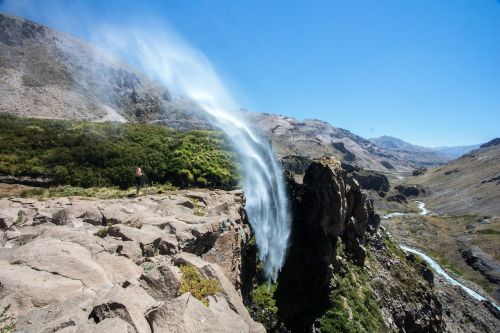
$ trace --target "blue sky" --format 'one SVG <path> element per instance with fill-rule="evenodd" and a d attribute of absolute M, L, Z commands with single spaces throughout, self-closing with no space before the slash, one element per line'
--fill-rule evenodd
<path fill-rule="evenodd" d="M 149 18 L 165 20 L 192 45 L 208 57 L 242 107 L 253 111 L 283 114 L 299 118 L 318 118 L 366 137 L 392 135 L 413 143 L 427 146 L 475 144 L 500 136 L 500 2 L 496 0 L 467 0 L 275 1 L 140 1 L 117 1 L 69 0 L 35 1 L 0 1 L 0 10 L 22 16 L 87 39 L 94 23 L 121 23 L 137 18 L 147 26 Z"/>

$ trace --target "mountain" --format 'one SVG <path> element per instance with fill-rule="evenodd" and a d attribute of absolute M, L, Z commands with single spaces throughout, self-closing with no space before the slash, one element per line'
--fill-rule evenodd
<path fill-rule="evenodd" d="M 431 148 L 416 146 L 397 138 L 385 136 L 368 140 L 341 128 L 335 127 L 324 121 L 313 119 L 298 120 L 294 118 L 280 115 L 264 113 L 253 113 L 243 110 L 243 114 L 255 128 L 265 136 L 272 140 L 275 149 L 280 157 L 299 156 L 303 157 L 316 158 L 333 155 L 348 163 L 367 169 L 385 172 L 408 171 L 422 167 L 431 167 L 443 164 L 479 146 L 445 147 Z"/>
<path fill-rule="evenodd" d="M 173 122 L 178 127 L 190 127 L 205 126 L 194 104 L 182 97 L 172 94 L 168 89 L 153 81 L 137 70 L 92 45 L 29 20 L 0 13 L 0 112 L 6 112 L 21 116 L 44 118 L 103 120 L 148 122 L 160 119 L 167 123 Z"/>
<path fill-rule="evenodd" d="M 441 147 L 431 148 L 433 151 L 445 157 L 450 159 L 450 160 L 458 158 L 470 152 L 471 151 L 476 149 L 480 147 L 480 145 L 471 145 L 467 146 L 461 146 L 449 147 L 445 146 Z"/>
<path fill-rule="evenodd" d="M 380 136 L 382 137 L 368 139 L 380 147 L 384 148 L 401 158 L 416 165 L 418 164 L 424 167 L 430 167 L 442 164 L 459 157 L 479 147 L 479 145 L 448 147 L 447 146 L 431 148 L 414 145 L 395 137 L 387 136 Z"/>
<path fill-rule="evenodd" d="M 454 214 L 471 214 L 500 215 L 500 139 L 496 138 L 459 158 L 439 167 L 431 169 L 423 175 L 408 178 L 406 182 L 413 184 L 420 184 L 429 189 L 431 200 L 427 200 L 430 208 L 438 212 Z"/>

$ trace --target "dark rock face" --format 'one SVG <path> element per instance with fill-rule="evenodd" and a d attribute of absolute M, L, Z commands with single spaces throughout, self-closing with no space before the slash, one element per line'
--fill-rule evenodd
<path fill-rule="evenodd" d="M 393 170 L 396 168 L 389 162 L 387 161 L 381 161 L 381 164 L 388 169 Z"/>
<path fill-rule="evenodd" d="M 465 242 L 461 242 L 461 253 L 467 264 L 477 270 L 486 278 L 491 282 L 496 284 L 500 287 L 500 264 L 490 255 L 481 250 L 478 246 L 470 246 Z"/>
<path fill-rule="evenodd" d="M 389 201 L 401 203 L 407 203 L 407 201 L 406 197 L 402 194 L 395 194 L 387 197 L 387 201 Z"/>
<path fill-rule="evenodd" d="M 325 158 L 311 164 L 305 174 L 303 184 L 299 184 L 290 179 L 288 185 L 292 198 L 293 223 L 290 250 L 285 264 L 278 278 L 278 288 L 276 292 L 276 303 L 287 328 L 294 332 L 303 332 L 310 328 L 315 318 L 322 314 L 328 305 L 329 285 L 332 269 L 331 265 L 335 263 L 337 244 L 342 238 L 346 253 L 356 265 L 363 265 L 366 255 L 365 244 L 367 231 L 375 231 L 380 221 L 379 216 L 374 214 L 372 202 L 366 201 L 357 182 L 353 179 L 348 179 L 339 161 L 334 158 Z"/>
<path fill-rule="evenodd" d="M 415 176 L 422 175 L 426 173 L 428 169 L 424 167 L 423 167 L 413 170 L 412 175 Z"/>
<path fill-rule="evenodd" d="M 349 162 L 351 162 L 355 161 L 356 157 L 355 154 L 354 154 L 345 147 L 344 143 L 340 142 L 336 142 L 332 143 L 332 146 L 343 154 L 344 159 Z"/>
<path fill-rule="evenodd" d="M 407 197 L 410 196 L 418 196 L 418 195 L 426 193 L 426 191 L 422 186 L 418 185 L 411 185 L 407 186 L 401 185 L 395 186 L 395 190 L 399 192 L 401 194 Z"/>
<path fill-rule="evenodd" d="M 381 197 L 385 196 L 389 189 L 389 181 L 385 175 L 373 172 L 363 171 L 359 171 L 361 172 L 356 172 L 352 173 L 352 177 L 358 182 L 361 188 L 369 190 L 374 190 L 378 192 Z"/>
<path fill-rule="evenodd" d="M 281 161 L 283 169 L 296 174 L 299 175 L 303 175 L 310 164 L 311 164 L 312 160 L 311 158 L 304 156 L 290 155 L 288 155 L 281 158 Z"/>

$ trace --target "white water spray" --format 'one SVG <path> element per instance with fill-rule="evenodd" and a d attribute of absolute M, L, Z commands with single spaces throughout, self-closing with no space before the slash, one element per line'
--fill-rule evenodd
<path fill-rule="evenodd" d="M 261 260 L 264 262 L 264 271 L 269 279 L 275 279 L 284 262 L 290 230 L 289 212 L 282 171 L 273 154 L 271 145 L 257 137 L 239 116 L 234 114 L 238 107 L 219 78 L 209 62 L 201 53 L 192 48 L 172 31 L 152 29 L 147 31 L 130 27 L 115 29 L 108 27 L 100 31 L 98 43 L 108 49 L 137 64 L 148 74 L 175 91 L 189 98 L 210 115 L 215 125 L 226 133 L 237 152 L 243 169 L 242 186 L 246 196 L 246 211 L 250 222 L 254 230 Z"/>

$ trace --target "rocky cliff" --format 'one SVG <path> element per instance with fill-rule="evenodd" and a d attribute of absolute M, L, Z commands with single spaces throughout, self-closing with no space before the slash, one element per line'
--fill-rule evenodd
<path fill-rule="evenodd" d="M 0 13 L 0 111 L 31 117 L 146 122 L 159 120 L 173 127 L 185 129 L 206 128 L 206 121 L 193 103 L 170 92 L 168 88 L 162 86 L 122 61 L 87 43 L 34 22 L 24 19 Z"/>
<path fill-rule="evenodd" d="M 374 212 L 372 201 L 366 199 L 357 181 L 342 168 L 340 161 L 334 158 L 327 158 L 312 162 L 306 171 L 302 182 L 298 182 L 292 177 L 287 178 L 293 215 L 291 240 L 286 262 L 276 283 L 272 284 L 254 279 L 254 292 L 249 295 L 246 301 L 254 317 L 262 320 L 269 332 L 467 332 L 476 330 L 494 332 L 497 321 L 488 304 L 475 301 L 458 289 L 453 288 L 437 278 L 426 264 L 411 254 L 402 251 L 385 229 L 379 227 L 380 219 Z"/>
<path fill-rule="evenodd" d="M 16 329 L 25 332 L 176 332 L 264 332 L 263 327 L 252 320 L 240 297 L 242 264 L 241 254 L 251 235 L 243 210 L 244 200 L 242 192 L 206 191 L 184 191 L 161 196 L 147 196 L 134 199 L 104 200 L 65 198 L 44 201 L 16 198 L 0 199 L 0 309 L 10 304 L 9 313 L 16 323 Z M 202 289 L 213 284 L 212 293 Z"/>

